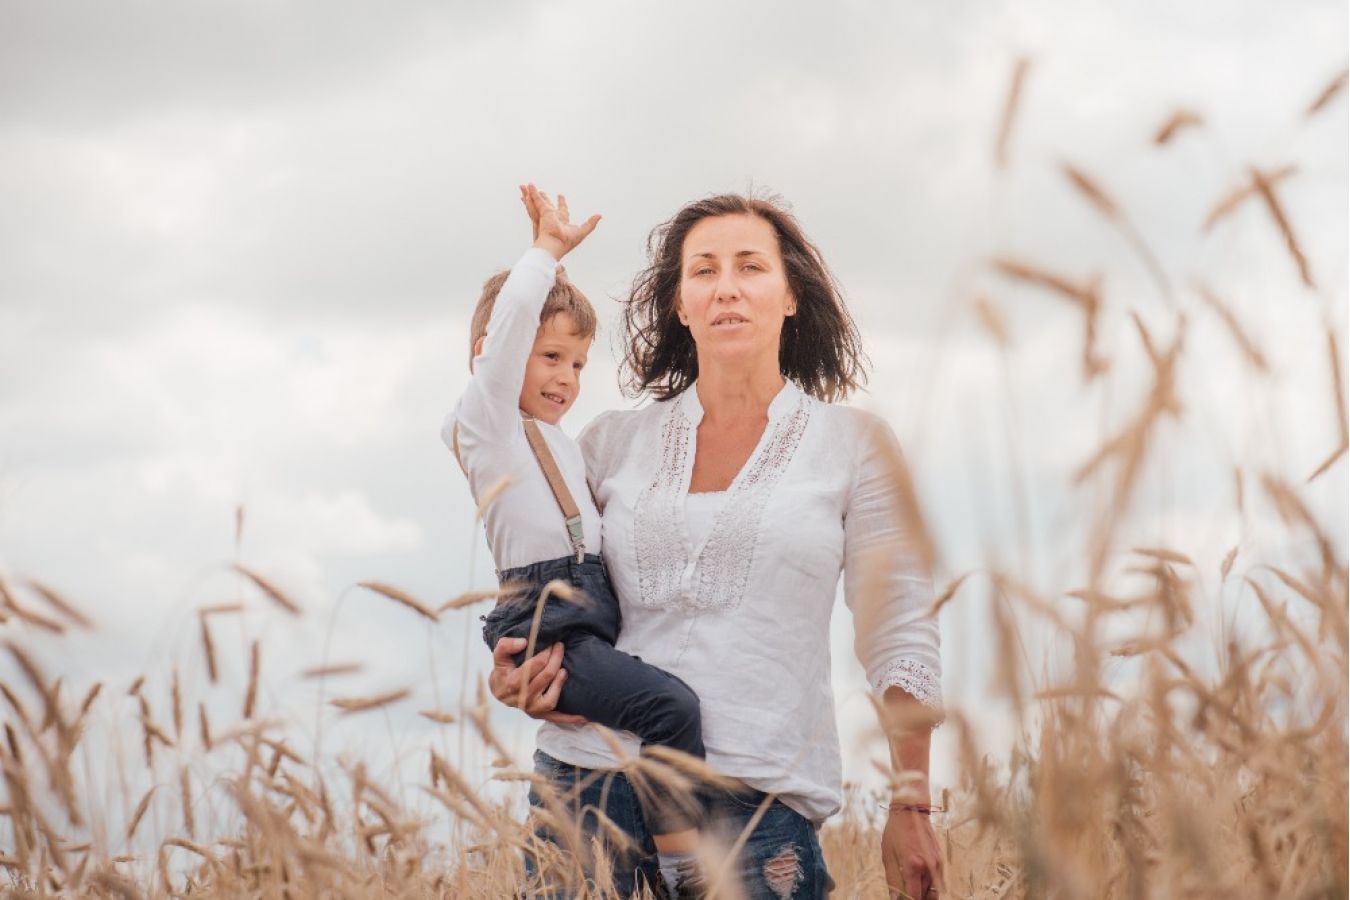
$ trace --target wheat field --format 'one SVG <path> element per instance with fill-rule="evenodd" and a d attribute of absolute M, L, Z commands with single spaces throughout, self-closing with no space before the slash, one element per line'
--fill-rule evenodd
<path fill-rule="evenodd" d="M 1344 297 L 1323 298 L 1325 330 L 1308 338 L 1332 386 L 1316 403 L 1341 437 L 1321 465 L 1302 473 L 1235 466 L 1232 517 L 1262 510 L 1297 551 L 1266 559 L 1234 545 L 1215 570 L 1196 561 L 1190 547 L 1151 545 L 1136 516 L 1144 473 L 1159 462 L 1160 433 L 1201 413 L 1185 379 L 1188 331 L 1221 333 L 1254 378 L 1269 378 L 1271 348 L 1192 270 L 1169 270 L 1099 175 L 1065 162 L 1060 172 L 1067 187 L 1126 242 L 1157 289 L 1153 304 L 1141 313 L 1102 285 L 1063 274 L 1075 268 L 996 254 L 984 262 L 993 284 L 1064 301 L 1055 314 L 1081 322 L 1081 340 L 1061 354 L 1086 386 L 1133 366 L 1133 409 L 1108 427 L 1097 450 L 1060 474 L 1065 482 L 1103 495 L 1102 513 L 1057 537 L 1083 564 L 1085 579 L 1046 590 L 1007 566 L 953 574 L 939 586 L 933 614 L 950 605 L 984 603 L 999 695 L 1016 727 L 1008 745 L 984 746 L 969 710 L 950 708 L 944 725 L 959 749 L 959 782 L 944 790 L 934 821 L 947 861 L 947 898 L 1343 898 L 1348 895 L 1347 574 L 1343 497 L 1334 522 L 1318 515 L 1313 498 L 1346 458 L 1347 428 L 1342 352 Z M 367 763 L 339 748 L 307 746 L 274 715 L 259 687 L 261 644 L 250 636 L 240 684 L 231 684 L 218 662 L 220 630 L 246 607 L 305 621 L 299 605 L 264 572 L 236 565 L 242 600 L 197 607 L 195 664 L 214 690 L 237 694 L 237 714 L 216 722 L 176 669 L 121 683 L 67 681 L 58 663 L 69 632 L 96 628 L 78 598 L 63 597 L 34 573 L 0 581 L 0 624 L 6 637 L 0 861 L 11 897 L 507 897 L 522 881 L 521 854 L 539 817 L 564 836 L 562 848 L 538 847 L 545 881 L 600 898 L 614 895 L 602 865 L 588 875 L 581 864 L 594 850 L 549 789 L 535 823 L 524 822 L 519 798 L 532 776 L 495 732 L 482 688 L 459 709 L 421 711 L 422 717 L 471 741 L 495 762 L 502 791 L 484 792 L 435 744 L 424 749 L 417 781 L 383 785 Z M 877 851 L 883 812 L 869 791 L 857 785 L 821 837 L 840 898 L 887 896 Z M 1304 288 L 1316 288 L 1316 271 L 1279 194 L 1292 169 L 1250 167 L 1195 228 L 1222 230 L 1239 211 L 1258 207 Z M 984 333 L 990 352 L 1016 365 L 1019 352 L 996 296 L 971 297 L 964 327 Z M 438 604 L 381 582 L 359 587 L 432 623 L 449 611 L 492 603 L 492 593 L 467 594 Z M 117 741 L 135 741 L 139 774 L 122 785 L 101 783 L 87 759 Z M 328 697 L 327 717 L 371 717 L 408 699 L 406 689 Z M 933 561 L 944 555 L 899 459 L 896 482 L 907 489 L 901 515 Z M 1027 65 L 1014 71 L 994 143 L 994 165 L 1007 165 Z M 691 763 L 633 760 L 629 774 L 688 787 Z M 1201 114 L 1179 109 L 1151 137 L 1160 150 L 1205 125 Z M 1065 654 L 1054 676 L 1025 653 L 1028 628 L 1050 635 Z M 1196 658 L 1197 610 L 1225 608 L 1234 627 L 1206 635 L 1214 658 Z M 1346 79 L 1341 73 L 1301 113 L 1314 118 L 1343 101 Z M 120 708 L 116 735 L 90 733 L 99 706 Z M 333 666 L 297 676 L 323 683 L 353 669 Z M 1109 334 L 1133 348 L 1109 359 L 1101 347 Z M 730 848 L 709 846 L 708 859 L 719 868 Z M 737 887 L 723 878 L 716 896 L 736 898 Z"/>

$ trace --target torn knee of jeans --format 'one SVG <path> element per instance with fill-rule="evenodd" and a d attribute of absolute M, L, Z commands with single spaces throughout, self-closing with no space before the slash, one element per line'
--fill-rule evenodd
<path fill-rule="evenodd" d="M 788 900 L 793 894 L 803 875 L 799 854 L 795 845 L 788 845 L 775 855 L 764 862 L 763 873 L 768 886 L 780 900 Z"/>

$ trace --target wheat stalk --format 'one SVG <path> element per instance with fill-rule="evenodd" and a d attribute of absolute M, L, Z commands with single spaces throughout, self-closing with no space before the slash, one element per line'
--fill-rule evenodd
<path fill-rule="evenodd" d="M 54 590 L 43 583 L 33 579 L 26 579 L 25 584 L 52 608 L 75 624 L 86 629 L 94 629 L 94 623 L 82 613 L 71 603 L 63 598 Z"/>
<path fill-rule="evenodd" d="M 336 663 L 322 666 L 307 668 L 300 673 L 300 677 L 305 679 L 324 678 L 337 675 L 355 674 L 364 670 L 364 664 L 356 662 Z"/>
<path fill-rule="evenodd" d="M 235 564 L 231 567 L 237 572 L 243 575 L 252 583 L 261 590 L 268 599 L 287 612 L 294 616 L 299 616 L 301 612 L 300 607 L 275 585 L 260 575 L 241 565 Z"/>
<path fill-rule="evenodd" d="M 260 669 L 260 648 L 258 640 L 253 640 L 250 645 L 249 678 L 242 710 L 242 719 L 247 720 L 252 719 L 256 704 Z"/>
<path fill-rule="evenodd" d="M 1168 144 L 1175 138 L 1178 133 L 1187 128 L 1194 128 L 1202 126 L 1204 121 L 1200 115 L 1192 110 L 1180 109 L 1173 112 L 1156 131 L 1153 137 L 1153 142 L 1159 146 Z"/>
<path fill-rule="evenodd" d="M 134 836 L 136 831 L 149 807 L 149 805 L 157 786 L 152 786 L 142 797 L 132 815 L 126 830 L 126 841 L 129 843 Z"/>
<path fill-rule="evenodd" d="M 355 713 L 383 707 L 406 698 L 412 692 L 405 688 L 365 697 L 337 698 L 330 700 L 330 704 L 336 707 L 344 713 Z"/>
<path fill-rule="evenodd" d="M 995 146 L 995 160 L 998 168 L 1003 169 L 1008 165 L 1010 139 L 1019 108 L 1026 78 L 1030 65 L 1030 60 L 1022 56 L 1014 64 L 1003 106 Z"/>
<path fill-rule="evenodd" d="M 395 587 L 379 582 L 360 582 L 359 586 L 375 592 L 408 608 L 432 622 L 438 621 L 438 613 L 433 611 L 409 594 Z"/>
<path fill-rule="evenodd" d="M 1338 96 L 1346 90 L 1347 84 L 1350 79 L 1350 70 L 1344 69 L 1331 79 L 1309 106 L 1306 111 L 1306 116 L 1311 117 L 1322 111 Z"/>
<path fill-rule="evenodd" d="M 1249 174 L 1256 194 L 1261 198 L 1274 223 L 1284 239 L 1286 246 L 1294 260 L 1303 283 L 1309 288 L 1316 288 L 1307 259 L 1294 233 L 1291 225 L 1275 192 L 1273 178 L 1255 167 L 1250 167 Z"/>

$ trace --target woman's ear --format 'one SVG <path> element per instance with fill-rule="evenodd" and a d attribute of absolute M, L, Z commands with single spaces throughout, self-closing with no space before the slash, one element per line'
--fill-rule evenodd
<path fill-rule="evenodd" d="M 674 307 L 677 317 L 681 324 L 688 328 L 688 320 L 683 310 L 681 300 L 677 296 Z"/>
<path fill-rule="evenodd" d="M 795 296 L 788 294 L 784 315 L 788 317 L 794 316 L 797 310 L 797 302 Z"/>

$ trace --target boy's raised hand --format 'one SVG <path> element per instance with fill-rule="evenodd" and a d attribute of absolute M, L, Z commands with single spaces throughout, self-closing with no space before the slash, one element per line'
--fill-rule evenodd
<path fill-rule="evenodd" d="M 565 197 L 560 194 L 556 206 L 545 193 L 531 184 L 522 187 L 522 199 L 534 227 L 534 246 L 548 251 L 558 261 L 588 237 L 600 221 L 601 215 L 593 215 L 583 223 L 575 224 L 570 222 L 569 212 Z"/>
<path fill-rule="evenodd" d="M 528 187 L 527 185 L 519 185 L 521 200 L 531 221 L 532 230 L 531 241 L 537 241 L 539 235 L 539 212 L 537 207 L 531 203 Z"/>

